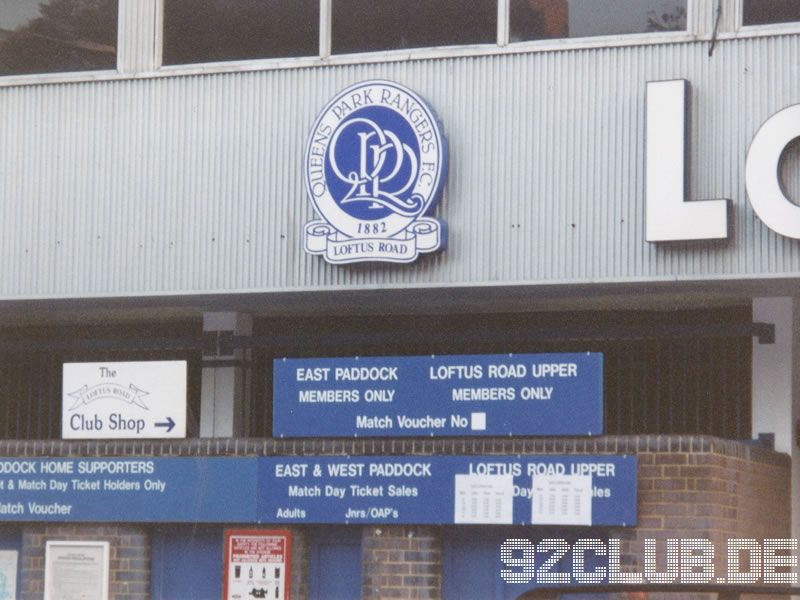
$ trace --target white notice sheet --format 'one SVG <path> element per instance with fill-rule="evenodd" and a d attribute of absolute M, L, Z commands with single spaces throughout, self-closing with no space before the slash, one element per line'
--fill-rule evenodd
<path fill-rule="evenodd" d="M 592 475 L 532 475 L 532 506 L 531 523 L 545 525 L 591 525 L 592 519 Z"/>
<path fill-rule="evenodd" d="M 454 523 L 459 524 L 513 524 L 513 475 L 476 475 L 456 474 L 455 479 L 455 504 Z"/>

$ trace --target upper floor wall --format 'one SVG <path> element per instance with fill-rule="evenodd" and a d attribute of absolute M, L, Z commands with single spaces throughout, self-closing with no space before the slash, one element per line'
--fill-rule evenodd
<path fill-rule="evenodd" d="M 636 282 L 795 276 L 800 270 L 798 241 L 777 234 L 758 219 L 747 199 L 744 174 L 746 151 L 762 123 L 779 110 L 800 102 L 800 27 L 791 24 L 742 26 L 744 6 L 737 1 L 717 1 L 688 0 L 685 31 L 515 42 L 509 16 L 515 0 L 497 2 L 496 44 L 331 55 L 334 18 L 329 1 L 320 1 L 319 56 L 161 67 L 164 8 L 158 1 L 120 0 L 116 71 L 0 77 L 0 252 L 0 299 L 63 298 L 305 290 Z M 428 101 L 444 124 L 450 151 L 449 178 L 436 216 L 449 224 L 449 248 L 410 265 L 333 266 L 303 251 L 303 225 L 315 217 L 303 184 L 303 156 L 308 134 L 320 109 L 342 88 L 364 79 L 390 79 L 409 87 Z M 730 198 L 731 233 L 725 240 L 666 244 L 645 241 L 645 109 L 647 81 L 686 79 L 691 83 L 688 175 L 689 199 Z M 781 176 L 787 195 L 800 200 L 800 151 L 787 151 Z"/>

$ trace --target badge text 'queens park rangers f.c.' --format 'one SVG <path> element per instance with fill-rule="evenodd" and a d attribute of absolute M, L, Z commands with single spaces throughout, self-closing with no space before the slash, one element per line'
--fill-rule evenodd
<path fill-rule="evenodd" d="M 321 255 L 330 263 L 338 264 L 371 261 L 406 263 L 416 260 L 420 254 L 438 251 L 446 247 L 446 224 L 431 216 L 441 195 L 447 175 L 447 149 L 442 127 L 425 101 L 409 89 L 390 81 L 372 80 L 355 84 L 343 90 L 324 107 L 311 130 L 305 155 L 305 180 L 307 191 L 321 220 L 313 220 L 305 225 L 304 245 L 307 252 Z"/>

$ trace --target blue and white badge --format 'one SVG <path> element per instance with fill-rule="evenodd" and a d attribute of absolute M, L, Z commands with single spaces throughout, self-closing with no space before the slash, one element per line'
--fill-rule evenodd
<path fill-rule="evenodd" d="M 330 263 L 339 264 L 365 261 L 412 262 L 422 253 L 434 252 L 446 247 L 446 224 L 431 216 L 443 190 L 447 174 L 447 149 L 442 127 L 425 101 L 409 89 L 390 81 L 372 80 L 355 84 L 342 91 L 324 107 L 313 126 L 308 142 L 305 159 L 305 179 L 307 191 L 321 219 L 305 224 L 304 246 L 307 252 L 321 255 Z"/>

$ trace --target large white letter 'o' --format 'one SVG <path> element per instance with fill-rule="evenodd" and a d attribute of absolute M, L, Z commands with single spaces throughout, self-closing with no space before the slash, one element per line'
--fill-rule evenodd
<path fill-rule="evenodd" d="M 764 123 L 753 140 L 746 160 L 746 187 L 750 203 L 757 216 L 771 229 L 784 236 L 800 240 L 800 207 L 792 203 L 786 196 L 781 186 L 779 173 L 781 157 L 785 149 L 792 141 L 800 136 L 800 105 L 793 105 L 775 114 Z"/>

